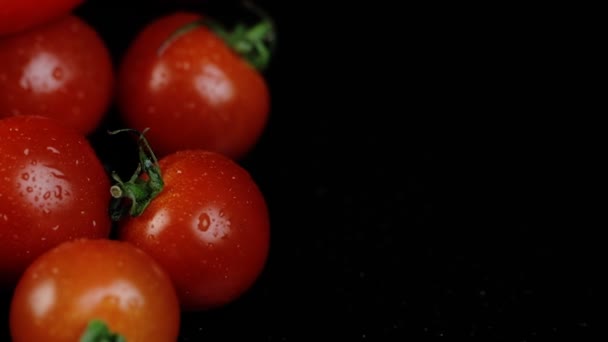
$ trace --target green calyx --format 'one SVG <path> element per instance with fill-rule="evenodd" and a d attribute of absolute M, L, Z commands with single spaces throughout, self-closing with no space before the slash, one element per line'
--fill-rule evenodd
<path fill-rule="evenodd" d="M 154 198 L 162 191 L 164 185 L 158 161 L 144 135 L 148 129 L 146 129 L 141 133 L 133 129 L 122 129 L 109 132 L 109 134 L 116 134 L 124 132 L 131 132 L 139 135 L 138 143 L 139 153 L 139 163 L 134 173 L 128 181 L 123 181 L 114 171 L 111 176 L 116 182 L 110 189 L 112 200 L 110 207 L 110 215 L 113 221 L 119 221 L 128 214 L 133 217 L 140 216 Z"/>
<path fill-rule="evenodd" d="M 89 323 L 84 333 L 80 338 L 79 342 L 127 342 L 127 340 L 122 336 L 116 333 L 111 332 L 108 327 L 103 321 L 99 320 L 93 320 L 89 322 Z"/>
<path fill-rule="evenodd" d="M 224 41 L 229 47 L 247 61 L 251 65 L 258 70 L 265 70 L 269 65 L 276 42 L 275 24 L 268 14 L 248 1 L 243 1 L 244 6 L 261 18 L 259 22 L 251 26 L 243 23 L 239 23 L 231 30 L 212 18 L 205 18 L 187 24 L 179 28 L 171 34 L 169 38 L 162 44 L 158 51 L 158 55 L 161 55 L 176 39 L 192 30 L 202 26 L 208 28 Z"/>

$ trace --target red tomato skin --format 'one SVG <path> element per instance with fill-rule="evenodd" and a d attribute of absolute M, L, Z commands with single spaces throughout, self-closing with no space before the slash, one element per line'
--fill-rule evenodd
<path fill-rule="evenodd" d="M 0 38 L 0 117 L 19 115 L 38 115 L 52 117 L 84 134 L 89 134 L 99 125 L 111 102 L 114 89 L 114 72 L 111 57 L 105 43 L 91 26 L 76 16 L 70 15 L 51 23 L 26 32 Z"/>
<path fill-rule="evenodd" d="M 119 67 L 117 100 L 120 111 L 127 125 L 140 131 L 149 127 L 148 138 L 159 157 L 184 149 L 203 149 L 218 152 L 235 159 L 241 158 L 251 150 L 263 132 L 268 119 L 270 102 L 269 90 L 263 76 L 232 50 L 218 37 L 205 27 L 199 27 L 177 38 L 158 55 L 159 49 L 177 28 L 202 18 L 198 15 L 184 12 L 178 12 L 158 19 L 143 29 L 131 44 Z"/>
<path fill-rule="evenodd" d="M 129 244 L 120 241 L 100 239 L 79 239 L 64 243 L 39 257 L 25 272 L 16 287 L 10 307 L 10 328 L 13 342 L 25 341 L 68 342 L 78 341 L 88 322 L 94 319 L 102 319 L 113 332 L 121 333 L 129 342 L 157 342 L 177 341 L 180 319 L 179 302 L 169 277 L 150 256 Z"/>
<path fill-rule="evenodd" d="M 141 216 L 130 218 L 122 223 L 120 229 L 120 239 L 134 244 L 155 258 L 168 271 L 175 285 L 183 309 L 189 311 L 203 310 L 220 307 L 233 301 L 251 287 L 263 269 L 267 258 L 269 246 L 269 218 L 265 201 L 262 194 L 248 173 L 230 159 L 217 152 L 193 151 L 179 151 L 160 160 L 160 165 L 165 183 L 165 187 L 158 197 L 154 199 Z"/>
<path fill-rule="evenodd" d="M 62 242 L 80 237 L 91 238 L 103 238 L 109 236 L 111 224 L 108 214 L 110 196 L 109 191 L 110 182 L 104 168 L 86 139 L 81 135 L 58 124 L 50 118 L 31 116 L 20 116 L 0 119 L 0 285 L 13 285 L 26 267 L 39 255 Z"/>
<path fill-rule="evenodd" d="M 2 4 L 0 4 L 0 36 L 12 33 L 16 33 L 39 26 L 59 17 L 69 13 L 78 6 L 85 0 L 2 0 Z"/>

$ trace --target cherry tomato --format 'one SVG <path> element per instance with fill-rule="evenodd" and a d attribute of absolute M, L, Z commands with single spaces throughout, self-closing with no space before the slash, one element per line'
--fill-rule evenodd
<path fill-rule="evenodd" d="M 205 26 L 199 26 L 175 37 L 175 31 L 202 18 L 197 14 L 179 12 L 162 17 L 151 23 L 139 33 L 126 52 L 120 66 L 118 78 L 118 105 L 126 125 L 140 131 L 151 128 L 147 136 L 158 155 L 163 156 L 175 151 L 185 149 L 204 149 L 221 153 L 235 159 L 240 158 L 250 151 L 259 139 L 266 125 L 269 113 L 269 90 L 263 76 L 213 32 Z"/>
<path fill-rule="evenodd" d="M 98 126 L 112 99 L 114 77 L 112 61 L 108 49 L 95 30 L 73 14 L 51 23 L 22 33 L 0 38 L 0 117 L 19 115 L 41 115 L 55 118 L 84 134 L 90 133 Z"/>
<path fill-rule="evenodd" d="M 120 223 L 120 239 L 134 244 L 155 258 L 171 276 L 184 310 L 202 310 L 218 307 L 233 301 L 251 287 L 265 265 L 269 246 L 269 218 L 264 197 L 247 171 L 230 159 L 218 153 L 199 150 L 177 151 L 161 159 L 159 165 L 164 183 L 164 188 L 150 203 L 141 215 L 128 218 Z"/>
<path fill-rule="evenodd" d="M 110 182 L 105 170 L 87 140 L 81 135 L 60 125 L 50 118 L 34 116 L 19 116 L 0 119 L 0 282 L 6 285 L 13 284 L 26 267 L 39 255 L 64 241 L 81 237 L 86 238 L 103 238 L 109 235 L 111 224 L 108 214 L 110 198 L 109 190 Z"/>
<path fill-rule="evenodd" d="M 16 287 L 10 307 L 10 330 L 14 342 L 25 341 L 68 342 L 79 341 L 92 320 L 104 322 L 112 332 L 120 335 L 130 342 L 177 341 L 180 318 L 179 303 L 170 278 L 151 257 L 128 243 L 103 239 L 79 239 L 64 243 L 37 258 L 26 270 Z M 110 341 L 110 339 L 94 339 L 94 341 Z"/>
<path fill-rule="evenodd" d="M 68 13 L 81 4 L 84 0 L 3 0 L 0 4 L 0 35 L 4 35 L 10 33 L 14 33 L 35 27 L 48 22 L 63 15 Z"/>

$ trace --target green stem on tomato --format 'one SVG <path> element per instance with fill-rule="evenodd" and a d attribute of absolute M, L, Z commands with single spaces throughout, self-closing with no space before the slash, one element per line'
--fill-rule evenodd
<path fill-rule="evenodd" d="M 243 1 L 243 5 L 260 17 L 260 21 L 252 26 L 241 23 L 237 24 L 231 31 L 225 28 L 225 26 L 211 18 L 205 18 L 188 23 L 180 27 L 171 34 L 161 45 L 158 50 L 158 56 L 161 56 L 171 44 L 181 36 L 199 27 L 207 27 L 225 42 L 234 51 L 247 61 L 255 68 L 259 70 L 264 70 L 268 67 L 276 42 L 275 24 L 271 17 L 261 9 L 249 1 Z"/>
<path fill-rule="evenodd" d="M 79 342 L 128 342 L 122 335 L 115 333 L 111 332 L 108 327 L 103 321 L 95 319 L 89 322 L 87 328 L 81 337 L 80 336 Z"/>
<path fill-rule="evenodd" d="M 109 188 L 112 196 L 112 202 L 110 208 L 110 215 L 113 221 L 118 221 L 128 214 L 133 217 L 140 216 L 154 198 L 162 191 L 164 184 L 157 158 L 144 135 L 148 130 L 147 128 L 141 133 L 133 129 L 121 129 L 108 132 L 110 134 L 116 134 L 124 132 L 131 132 L 139 135 L 138 144 L 138 149 L 139 163 L 134 173 L 128 181 L 124 181 L 114 172 L 112 172 L 112 178 L 117 182 Z"/>

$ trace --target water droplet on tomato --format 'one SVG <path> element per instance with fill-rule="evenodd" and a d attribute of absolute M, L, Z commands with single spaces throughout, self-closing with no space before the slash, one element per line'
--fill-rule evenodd
<path fill-rule="evenodd" d="M 54 192 L 54 196 L 59 199 L 62 199 L 63 197 L 63 190 L 61 186 L 57 185 L 55 190 Z"/>
<path fill-rule="evenodd" d="M 51 196 L 51 195 L 50 191 L 48 191 L 44 193 L 43 198 L 46 200 L 50 198 Z"/>
<path fill-rule="evenodd" d="M 32 191 L 33 193 L 33 188 L 29 186 L 26 188 L 26 191 L 31 193 Z"/>
<path fill-rule="evenodd" d="M 60 154 L 60 151 L 56 148 L 51 146 L 47 146 L 46 149 L 51 152 L 55 154 Z"/>
<path fill-rule="evenodd" d="M 65 179 L 67 178 L 64 173 L 59 170 L 55 169 L 52 169 L 51 172 L 50 172 L 53 177 L 61 179 Z"/>
<path fill-rule="evenodd" d="M 62 80 L 64 75 L 63 70 L 61 68 L 58 67 L 54 68 L 54 69 L 52 74 L 54 79 L 55 78 L 57 80 Z"/>
<path fill-rule="evenodd" d="M 51 228 L 53 231 L 57 231 L 59 229 L 59 225 L 57 225 Z"/>
<path fill-rule="evenodd" d="M 204 213 L 202 213 L 199 217 L 198 226 L 197 226 L 200 231 L 205 232 L 209 229 L 210 223 L 211 223 L 208 214 Z"/>

